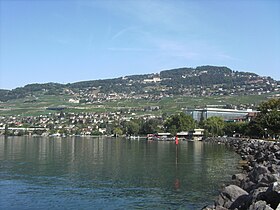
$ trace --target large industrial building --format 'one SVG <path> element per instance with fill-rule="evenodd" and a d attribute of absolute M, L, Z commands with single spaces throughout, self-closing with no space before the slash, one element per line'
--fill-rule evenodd
<path fill-rule="evenodd" d="M 198 109 L 187 109 L 186 114 L 191 115 L 194 120 L 199 121 L 215 116 L 223 118 L 226 121 L 241 121 L 246 120 L 250 121 L 250 118 L 256 115 L 257 111 L 253 111 L 252 109 L 242 110 L 231 109 L 213 108 L 202 108 Z"/>

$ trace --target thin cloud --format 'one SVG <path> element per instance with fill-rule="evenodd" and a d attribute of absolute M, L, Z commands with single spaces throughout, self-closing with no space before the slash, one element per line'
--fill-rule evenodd
<path fill-rule="evenodd" d="M 159 50 L 153 49 L 138 48 L 134 48 L 118 47 L 110 47 L 106 49 L 110 51 L 123 52 L 148 52 L 157 51 Z"/>
<path fill-rule="evenodd" d="M 116 38 L 123 36 L 121 35 L 126 35 L 124 34 L 130 31 L 135 29 L 137 27 L 128 27 L 123 29 L 122 29 L 116 33 L 111 37 L 111 41 L 112 40 L 118 39 Z"/>

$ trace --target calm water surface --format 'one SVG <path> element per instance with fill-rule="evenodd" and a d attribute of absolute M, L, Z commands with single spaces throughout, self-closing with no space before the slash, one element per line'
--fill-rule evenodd
<path fill-rule="evenodd" d="M 217 194 L 221 185 L 230 181 L 231 175 L 237 172 L 236 168 L 239 157 L 232 151 L 227 150 L 223 145 L 210 144 L 199 142 L 182 142 L 177 146 L 172 142 L 151 142 L 143 140 L 138 141 L 132 140 L 104 138 L 67 138 L 13 137 L 5 138 L 0 136 L 0 209 L 179 209 L 199 209 L 205 205 L 211 203 Z"/>

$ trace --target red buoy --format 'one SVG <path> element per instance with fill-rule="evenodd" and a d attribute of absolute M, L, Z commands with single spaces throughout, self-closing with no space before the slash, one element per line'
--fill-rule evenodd
<path fill-rule="evenodd" d="M 175 140 L 175 144 L 178 145 L 179 141 L 178 140 L 178 136 L 176 136 Z"/>

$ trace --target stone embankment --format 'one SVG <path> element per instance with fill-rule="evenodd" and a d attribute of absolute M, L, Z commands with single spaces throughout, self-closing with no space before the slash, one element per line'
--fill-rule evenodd
<path fill-rule="evenodd" d="M 203 210 L 215 210 L 234 209 L 243 210 L 247 209 L 252 210 L 265 210 L 280 209 L 280 142 L 275 142 L 251 139 L 229 138 L 209 138 L 204 141 L 212 143 L 222 143 L 234 149 L 241 156 L 242 160 L 240 161 L 242 168 L 242 172 L 232 176 L 232 184 L 223 188 L 220 193 L 214 204 L 204 207 Z"/>

